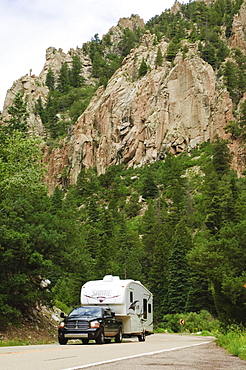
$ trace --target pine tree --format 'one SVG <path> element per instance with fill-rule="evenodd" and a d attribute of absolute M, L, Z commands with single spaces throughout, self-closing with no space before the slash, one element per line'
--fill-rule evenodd
<path fill-rule="evenodd" d="M 46 80 L 46 84 L 50 91 L 56 90 L 55 89 L 55 80 L 54 73 L 50 67 L 47 73 Z"/>
<path fill-rule="evenodd" d="M 138 76 L 139 78 L 144 76 L 148 72 L 148 68 L 147 64 L 144 59 L 145 58 L 143 58 L 138 71 Z"/>
<path fill-rule="evenodd" d="M 214 303 L 211 286 L 210 282 L 204 271 L 196 270 L 193 267 L 193 271 L 191 273 L 189 281 L 189 288 L 188 292 L 186 305 L 185 310 L 187 312 L 199 312 L 202 310 L 206 310 L 211 313 L 215 314 L 215 310 Z"/>
<path fill-rule="evenodd" d="M 189 288 L 190 290 L 190 285 L 189 281 L 190 277 L 190 271 L 187 259 L 187 253 L 190 248 L 191 250 L 191 237 L 189 233 L 186 228 L 185 223 L 181 220 L 177 225 L 175 231 L 175 239 L 173 248 L 170 254 L 168 262 L 169 267 L 168 288 L 167 301 L 168 313 L 178 313 L 185 312 L 187 303 Z"/>
<path fill-rule="evenodd" d="M 83 78 L 81 75 L 82 64 L 80 59 L 78 55 L 74 55 L 73 57 L 72 66 L 70 73 L 70 82 L 72 87 L 76 88 L 81 87 L 83 82 Z"/>
<path fill-rule="evenodd" d="M 51 197 L 51 208 L 54 213 L 58 212 L 62 207 L 62 201 L 63 197 L 62 190 L 57 187 L 59 186 L 56 186 L 54 192 Z"/>
<path fill-rule="evenodd" d="M 135 45 L 135 35 L 133 31 L 131 31 L 128 27 L 123 29 L 123 37 L 121 41 L 119 43 L 119 45 L 118 45 L 121 52 L 122 57 L 123 57 L 127 56 L 134 47 Z"/>
<path fill-rule="evenodd" d="M 212 162 L 214 166 L 215 170 L 220 178 L 225 174 L 229 172 L 230 168 L 230 164 L 232 159 L 232 156 L 227 145 L 227 142 L 224 140 L 218 140 L 213 144 L 212 151 L 213 157 Z"/>
<path fill-rule="evenodd" d="M 43 124 L 45 125 L 46 121 L 46 112 L 44 107 L 43 106 L 42 100 L 40 96 L 39 97 L 36 102 L 35 105 L 35 114 L 39 115 Z"/>
<path fill-rule="evenodd" d="M 19 92 L 15 95 L 12 106 L 8 107 L 8 113 L 11 117 L 8 120 L 4 121 L 8 124 L 8 128 L 10 132 L 17 130 L 24 133 L 27 132 L 27 120 L 29 116 L 29 114 L 27 111 L 27 105 L 25 101 L 24 103 L 23 97 L 23 93 Z"/>
<path fill-rule="evenodd" d="M 60 73 L 58 79 L 58 84 L 57 88 L 60 93 L 67 93 L 69 90 L 70 86 L 69 71 L 67 63 L 63 63 L 61 69 L 60 68 Z"/>
<path fill-rule="evenodd" d="M 46 106 L 44 112 L 44 113 L 42 116 L 42 121 L 45 126 L 49 131 L 52 137 L 55 138 L 57 134 L 57 131 L 56 133 L 58 119 L 57 114 L 58 113 L 57 106 L 57 102 L 55 98 L 52 94 L 53 93 L 49 93 L 47 99 Z"/>
<path fill-rule="evenodd" d="M 169 43 L 166 54 L 166 59 L 171 62 L 172 61 L 174 60 L 178 51 L 180 47 L 180 44 L 175 38 Z"/>
<path fill-rule="evenodd" d="M 169 267 L 169 278 L 168 285 L 167 304 L 169 313 L 178 313 L 185 312 L 187 302 L 188 294 L 188 289 L 187 284 L 189 277 L 188 269 L 187 265 L 186 254 L 184 246 L 179 240 L 175 244 L 168 261 Z"/>
<path fill-rule="evenodd" d="M 161 51 L 160 46 L 158 46 L 157 54 L 155 62 L 156 67 L 157 66 L 162 66 L 163 62 L 163 57 Z"/>
<path fill-rule="evenodd" d="M 147 199 L 150 198 L 155 198 L 158 193 L 158 188 L 155 180 L 151 171 L 147 171 L 143 180 L 142 193 L 143 197 Z"/>

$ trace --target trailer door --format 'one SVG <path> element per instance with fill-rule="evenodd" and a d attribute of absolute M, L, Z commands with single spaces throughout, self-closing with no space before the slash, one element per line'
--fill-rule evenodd
<path fill-rule="evenodd" d="M 151 329 L 149 326 L 153 324 L 153 313 L 152 304 L 152 300 L 150 296 L 144 295 L 143 300 L 143 310 L 142 321 L 144 329 L 144 330 L 151 331 Z"/>

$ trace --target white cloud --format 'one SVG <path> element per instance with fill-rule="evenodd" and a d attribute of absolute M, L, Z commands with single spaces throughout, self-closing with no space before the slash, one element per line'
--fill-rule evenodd
<path fill-rule="evenodd" d="M 71 48 L 81 47 L 83 43 L 89 41 L 97 32 L 100 37 L 108 31 L 111 27 L 116 25 L 119 19 L 123 17 L 128 17 L 132 14 L 137 14 L 146 21 L 173 5 L 174 0 L 153 0 L 148 2 L 141 0 L 126 0 L 122 1 L 112 0 L 27 0 L 1 0 L 0 5 L 0 12 L 1 16 L 0 27 L 0 32 L 1 36 L 0 41 L 1 58 L 0 79 L 0 109 L 1 111 L 7 90 L 12 86 L 13 82 L 27 73 L 31 68 L 34 74 L 39 75 L 45 62 L 45 52 L 48 47 L 52 46 L 56 48 L 61 48 L 66 52 Z"/>

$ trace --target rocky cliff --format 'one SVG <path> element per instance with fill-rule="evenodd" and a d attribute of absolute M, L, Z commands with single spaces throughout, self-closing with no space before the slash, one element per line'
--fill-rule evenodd
<path fill-rule="evenodd" d="M 142 165 L 156 160 L 165 158 L 166 153 L 171 152 L 177 154 L 185 150 L 189 150 L 204 141 L 213 140 L 216 136 L 225 137 L 224 127 L 232 118 L 232 103 L 228 93 L 224 87 L 220 85 L 211 66 L 197 56 L 197 44 L 189 45 L 189 50 L 184 60 L 181 53 L 177 54 L 174 64 L 166 62 L 160 67 L 154 66 L 159 46 L 164 56 L 168 43 L 163 39 L 159 45 L 154 46 L 154 36 L 147 31 L 143 38 L 141 46 L 133 51 L 124 61 L 122 68 L 117 71 L 109 82 L 106 88 L 99 88 L 88 108 L 78 120 L 71 137 L 68 158 L 71 167 L 70 174 L 72 183 L 76 182 L 77 176 L 82 166 L 86 167 L 95 166 L 100 174 L 104 172 L 108 166 L 120 163 L 130 166 Z M 143 57 L 150 68 L 150 72 L 138 80 L 137 73 Z"/>
<path fill-rule="evenodd" d="M 48 169 L 47 184 L 51 190 L 58 184 L 64 184 L 64 180 L 74 185 L 81 168 L 96 167 L 99 173 L 104 173 L 108 166 L 121 163 L 127 166 L 138 166 L 158 160 L 163 160 L 169 151 L 175 155 L 188 150 L 205 141 L 212 140 L 217 136 L 230 139 L 225 133 L 224 128 L 233 118 L 233 103 L 221 79 L 219 80 L 212 66 L 199 57 L 197 42 L 192 44 L 184 41 L 181 50 L 187 49 L 185 53 L 180 51 L 172 62 L 164 61 L 161 66 L 156 66 L 158 47 L 164 57 L 168 47 L 168 41 L 164 36 L 158 44 L 154 35 L 146 31 L 138 48 L 132 50 L 124 60 L 121 68 L 116 71 L 109 81 L 106 87 L 99 87 L 85 112 L 81 115 L 66 139 L 61 141 L 59 147 L 50 151 L 43 149 Z M 44 82 L 49 67 L 57 72 L 64 61 L 71 63 L 73 53 L 77 53 L 83 62 L 83 75 L 88 83 L 93 83 L 91 76 L 91 62 L 81 49 L 71 50 L 67 54 L 50 47 L 46 54 L 46 63 L 39 77 L 26 75 L 16 82 L 6 97 L 4 115 L 14 95 L 20 88 L 24 88 L 31 110 L 36 98 L 40 96 L 45 100 L 47 89 Z M 238 47 L 246 55 L 245 32 L 246 26 L 245 1 L 239 13 L 234 19 L 230 41 L 231 47 Z M 245 165 L 245 149 L 237 143 L 231 142 L 231 149 L 234 154 L 233 166 L 240 174 Z M 111 41 L 121 37 L 122 27 L 140 27 L 143 21 L 138 17 L 134 17 L 135 26 L 130 20 L 120 20 L 118 26 L 110 30 Z M 33 114 L 30 118 L 30 131 L 43 136 L 44 132 L 40 119 Z M 147 62 L 148 72 L 142 77 L 138 76 L 139 67 L 143 59 Z M 177 2 L 173 11 L 177 11 Z"/>

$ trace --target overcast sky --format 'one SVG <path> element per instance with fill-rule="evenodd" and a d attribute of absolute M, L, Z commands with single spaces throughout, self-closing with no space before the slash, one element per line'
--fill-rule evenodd
<path fill-rule="evenodd" d="M 61 47 L 65 53 L 71 48 L 82 47 L 83 43 L 90 41 L 93 36 L 98 32 L 100 38 L 113 26 L 117 25 L 119 18 L 132 16 L 130 14 L 137 14 L 146 21 L 156 15 L 160 15 L 162 11 L 171 8 L 176 0 L 56 0 L 0 0 L 0 51 L 1 55 L 0 76 L 0 111 L 2 109 L 7 90 L 12 87 L 14 81 L 28 73 L 32 68 L 32 73 L 39 76 L 45 61 L 45 53 L 47 48 L 51 46 L 57 49 Z"/>

